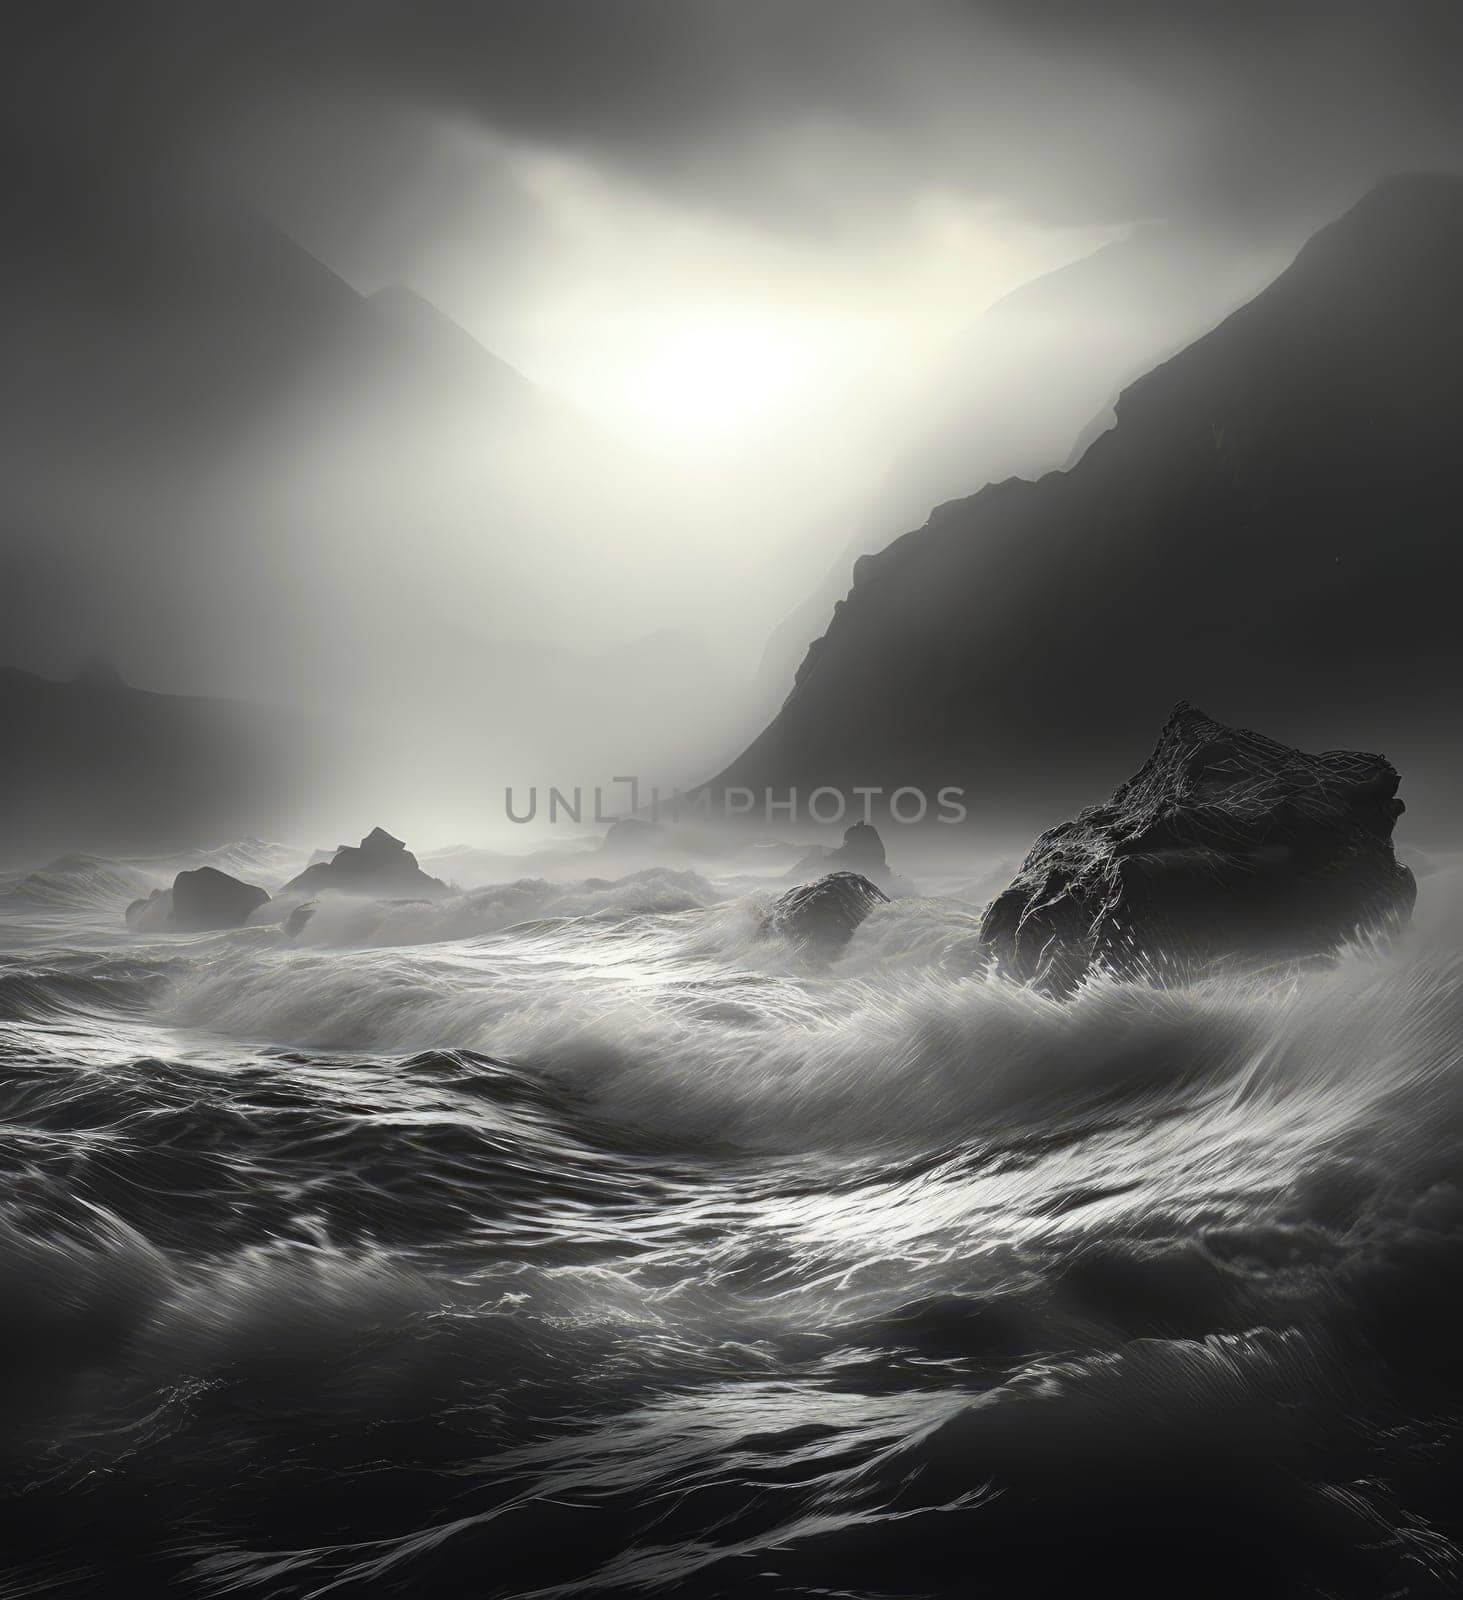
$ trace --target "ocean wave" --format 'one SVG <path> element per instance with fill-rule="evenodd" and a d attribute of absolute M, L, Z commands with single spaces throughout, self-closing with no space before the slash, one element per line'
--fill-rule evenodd
<path fill-rule="evenodd" d="M 162 884 L 170 884 L 173 877 L 180 871 L 209 867 L 266 887 L 274 887 L 301 870 L 307 859 L 307 852 L 294 847 L 250 837 L 213 848 L 199 848 L 157 857 L 126 858 L 121 865 L 143 873 Z"/>
<path fill-rule="evenodd" d="M 431 907 L 365 907 L 397 942 L 369 943 L 328 919 L 308 946 L 269 926 L 147 949 L 13 958 L 0 983 L 18 1037 L 0 1084 L 0 1377 L 11 1421 L 0 1462 L 25 1495 L 0 1593 L 177 1592 L 207 1595 L 816 1596 L 1065 1595 L 1102 1574 L 1135 1595 L 1449 1595 L 1460 1587 L 1454 1311 L 1463 1288 L 1463 969 L 1442 907 L 1390 956 L 1355 951 L 1332 970 L 1159 989 L 1095 980 L 1064 1005 L 987 976 L 973 957 L 974 907 L 915 897 L 878 908 L 837 962 L 819 967 L 760 931 L 767 900 L 684 874 L 641 874 L 615 884 L 511 885 Z M 128 1053 L 140 1018 L 164 1050 Z"/>
<path fill-rule="evenodd" d="M 138 961 L 123 958 L 49 967 L 30 962 L 17 966 L 0 966 L 0 1023 L 32 1023 L 80 1017 L 98 1020 L 142 1009 L 163 993 L 178 969 L 167 962 Z"/>
<path fill-rule="evenodd" d="M 523 879 L 451 895 L 439 900 L 377 900 L 335 896 L 321 897 L 295 939 L 298 944 L 315 947 L 392 946 L 460 941 L 539 921 L 573 922 L 584 918 L 600 924 L 643 916 L 661 916 L 704 908 L 723 897 L 707 880 L 692 872 L 652 868 L 617 879 L 589 878 L 574 882 Z M 276 915 L 287 914 L 282 905 Z"/>
<path fill-rule="evenodd" d="M 135 867 L 97 856 L 76 854 L 60 857 L 31 872 L 14 877 L 0 892 L 0 906 L 21 910 L 69 910 L 106 908 L 125 903 L 148 893 L 157 885 L 152 875 Z"/>

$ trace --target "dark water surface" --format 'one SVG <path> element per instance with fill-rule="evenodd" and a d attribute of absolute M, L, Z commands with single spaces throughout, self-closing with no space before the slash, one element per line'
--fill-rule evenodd
<path fill-rule="evenodd" d="M 1271 988 L 1229 983 L 1171 993 L 1099 984 L 1065 1007 L 969 975 L 974 906 L 914 899 L 881 908 L 827 972 L 757 935 L 758 894 L 664 871 L 605 887 L 516 885 L 419 907 L 327 907 L 296 946 L 276 928 L 138 942 L 119 929 L 128 870 L 77 862 L 8 893 L 0 968 L 0 1376 L 5 1408 L 0 1595 L 841 1596 L 1148 1594 L 1374 1597 L 1463 1593 L 1455 1539 L 1463 1534 L 1463 967 L 1444 937 Z"/>

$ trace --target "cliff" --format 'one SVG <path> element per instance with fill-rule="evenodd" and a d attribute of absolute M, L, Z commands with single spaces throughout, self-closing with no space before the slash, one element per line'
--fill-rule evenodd
<path fill-rule="evenodd" d="M 1097 782 L 1118 780 L 1121 746 L 1140 742 L 1178 694 L 1225 706 L 1235 717 L 1313 744 L 1348 736 L 1405 748 L 1415 729 L 1447 729 L 1459 710 L 1460 646 L 1456 620 L 1458 493 L 1453 466 L 1463 389 L 1463 178 L 1424 176 L 1390 180 L 1309 241 L 1278 280 L 1210 333 L 1129 387 L 1118 400 L 1116 420 L 1071 469 L 1030 482 L 1013 478 L 937 508 L 923 528 L 862 559 L 826 634 L 812 644 L 781 713 L 712 784 L 783 788 L 962 784 L 977 820 L 1031 806 L 1072 807 Z"/>

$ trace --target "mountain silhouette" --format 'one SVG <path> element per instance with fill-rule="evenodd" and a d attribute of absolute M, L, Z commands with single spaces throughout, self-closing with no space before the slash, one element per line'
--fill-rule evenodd
<path fill-rule="evenodd" d="M 1112 407 L 1122 387 L 1186 345 L 1265 285 L 1288 255 L 1277 241 L 1236 253 L 1231 239 L 1193 228 L 1150 225 L 1017 288 L 986 310 L 950 344 L 935 380 L 935 394 L 945 396 L 878 487 L 848 510 L 839 536 L 842 549 L 826 575 L 771 634 L 756 673 L 758 704 L 773 709 L 783 700 L 810 639 L 822 632 L 848 585 L 857 558 L 887 545 L 890 530 L 982 482 L 1035 476 L 1072 462 L 1113 420 Z M 1308 230 L 1299 226 L 1292 238 L 1298 243 Z"/>
<path fill-rule="evenodd" d="M 540 390 L 414 292 L 398 286 L 363 295 L 265 218 L 203 199 L 169 205 L 142 193 L 79 213 L 27 215 L 23 249 L 0 266 L 0 328 L 11 356 L 0 375 L 0 418 L 12 447 L 4 546 L 9 584 L 0 584 L 0 626 L 12 657 L 52 669 L 100 639 L 126 660 L 140 639 L 197 618 L 190 648 L 211 666 L 224 621 L 246 603 L 241 584 L 213 585 L 220 567 L 250 578 L 256 629 L 278 625 L 268 575 L 293 583 L 280 557 L 319 547 L 321 569 L 348 565 L 357 528 L 366 540 L 451 516 L 455 540 L 475 532 L 474 506 L 486 501 L 502 522 L 538 508 L 499 460 L 509 443 L 543 432 L 570 450 L 583 447 Z M 243 680 L 225 669 L 212 675 L 253 695 L 280 693 L 280 683 Z M 64 564 L 61 545 L 80 546 L 83 558 Z"/>
<path fill-rule="evenodd" d="M 1056 814 L 1116 781 L 1179 694 L 1312 748 L 1340 744 L 1386 749 L 1403 768 L 1410 804 L 1439 812 L 1460 787 L 1451 742 L 1459 705 L 1457 422 L 1463 386 L 1463 178 L 1427 175 L 1390 179 L 1312 238 L 1270 286 L 1213 330 L 1121 393 L 1114 427 L 1098 436 L 1072 470 L 996 484 L 934 510 L 925 526 L 856 563 L 853 588 L 807 654 L 780 714 L 712 786 L 964 785 L 976 819 L 1014 818 L 1033 803 Z"/>
<path fill-rule="evenodd" d="M 57 682 L 13 667 L 0 667 L 0 865 L 35 863 L 72 849 L 122 856 L 217 844 L 245 836 L 255 823 L 271 832 L 283 831 L 290 821 L 307 753 L 318 749 L 319 731 L 281 712 L 233 701 L 159 694 L 131 687 L 100 657 L 67 682 Z"/>
<path fill-rule="evenodd" d="M 398 380 L 413 369 L 435 389 L 454 386 L 474 387 L 485 397 L 493 395 L 515 404 L 547 403 L 525 376 L 489 351 L 456 322 L 414 290 L 394 283 L 362 299 L 363 338 L 373 340 L 399 371 Z"/>

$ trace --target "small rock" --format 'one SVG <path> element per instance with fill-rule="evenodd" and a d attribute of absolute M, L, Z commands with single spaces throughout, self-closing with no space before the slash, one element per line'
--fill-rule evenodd
<path fill-rule="evenodd" d="M 866 877 L 850 872 L 835 872 L 810 883 L 802 884 L 781 895 L 769 909 L 762 923 L 762 932 L 777 935 L 824 957 L 834 955 L 845 947 L 855 930 L 877 905 L 888 902 L 889 897 Z"/>
<path fill-rule="evenodd" d="M 808 852 L 787 875 L 788 879 L 805 882 L 814 874 L 821 876 L 831 872 L 854 872 L 887 889 L 892 883 L 883 842 L 876 828 L 868 823 L 859 821 L 845 831 L 841 845 L 833 850 L 819 845 Z"/>
<path fill-rule="evenodd" d="M 438 897 L 449 892 L 447 884 L 421 871 L 416 858 L 401 841 L 377 826 L 356 847 L 341 846 L 329 861 L 314 862 L 287 884 L 281 892 L 292 896 L 331 893 L 378 897 Z"/>

